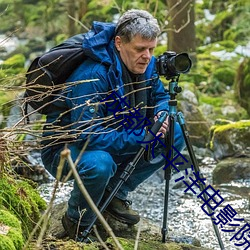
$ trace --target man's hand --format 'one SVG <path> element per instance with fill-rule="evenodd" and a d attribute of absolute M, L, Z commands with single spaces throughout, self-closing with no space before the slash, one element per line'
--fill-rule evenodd
<path fill-rule="evenodd" d="M 160 133 L 162 133 L 161 138 L 165 138 L 166 133 L 169 131 L 169 122 L 168 115 L 167 117 L 163 123 L 157 134 L 156 133 L 157 137 Z M 154 121 L 157 121 L 159 118 L 162 112 L 163 112 L 165 111 L 161 111 L 154 117 Z"/>

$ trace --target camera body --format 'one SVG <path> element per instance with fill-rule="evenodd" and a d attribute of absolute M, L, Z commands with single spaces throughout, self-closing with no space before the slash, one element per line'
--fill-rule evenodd
<path fill-rule="evenodd" d="M 190 69 L 192 65 L 192 62 L 190 58 L 187 53 L 183 53 L 177 54 L 173 51 L 169 51 L 165 52 L 157 58 L 156 62 L 156 66 L 157 72 L 160 76 L 165 76 L 168 80 L 178 76 L 182 73 L 187 73 Z"/>

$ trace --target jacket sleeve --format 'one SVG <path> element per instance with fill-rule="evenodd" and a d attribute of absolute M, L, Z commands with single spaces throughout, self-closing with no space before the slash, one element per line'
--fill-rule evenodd
<path fill-rule="evenodd" d="M 85 79 L 90 79 L 90 81 L 76 84 L 67 90 L 67 101 L 68 105 L 71 109 L 70 113 L 71 125 L 71 131 L 75 134 L 77 139 L 76 143 L 82 148 L 86 142 L 89 150 L 103 150 L 116 155 L 121 155 L 135 153 L 140 147 L 138 141 L 142 141 L 145 135 L 145 130 L 139 130 L 131 131 L 119 128 L 119 132 L 117 129 L 111 127 L 110 124 L 116 124 L 116 119 L 112 116 L 107 117 L 107 106 L 102 100 L 106 97 L 109 89 L 109 84 L 105 76 L 107 75 L 104 66 L 97 65 L 95 64 L 92 68 L 84 62 L 73 74 L 68 80 L 70 82 L 76 82 Z M 88 66 L 88 70 L 85 69 Z"/>

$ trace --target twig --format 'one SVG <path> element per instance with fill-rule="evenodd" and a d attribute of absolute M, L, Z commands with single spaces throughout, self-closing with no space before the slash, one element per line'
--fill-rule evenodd
<path fill-rule="evenodd" d="M 141 230 L 141 223 L 142 225 L 141 219 L 139 222 L 138 229 L 135 241 L 134 250 L 137 250 L 138 248 L 139 242 L 139 238 Z"/>
<path fill-rule="evenodd" d="M 71 154 L 69 149 L 64 149 L 61 153 L 61 158 L 66 158 L 73 173 L 74 178 L 77 183 L 80 190 L 84 196 L 90 207 L 95 213 L 107 232 L 113 239 L 115 244 L 118 248 L 120 250 L 124 250 L 122 246 L 120 244 L 113 232 L 111 228 L 106 221 L 96 206 L 85 187 L 76 169 L 73 161 L 71 157 Z"/>
<path fill-rule="evenodd" d="M 94 225 L 93 228 L 94 232 L 102 246 L 105 248 L 103 249 L 109 250 L 108 246 L 107 246 L 100 236 L 96 227 L 96 225 Z"/>
<path fill-rule="evenodd" d="M 81 26 L 85 29 L 87 30 L 85 31 L 89 31 L 89 28 L 87 27 L 81 22 L 72 16 L 68 14 L 68 17 L 73 20 L 77 23 L 81 25 L 79 26 Z"/>

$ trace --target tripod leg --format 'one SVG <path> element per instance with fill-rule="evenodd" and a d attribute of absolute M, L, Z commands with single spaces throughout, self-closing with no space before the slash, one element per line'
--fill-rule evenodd
<path fill-rule="evenodd" d="M 178 112 L 177 115 L 178 120 L 181 127 L 181 128 L 185 141 L 189 154 L 190 157 L 196 174 L 198 172 L 202 179 L 203 177 L 203 176 L 199 169 L 198 163 L 193 150 L 190 140 L 188 131 L 186 127 L 185 120 L 183 114 L 180 112 Z M 221 250 L 224 250 L 225 248 L 218 229 L 217 225 L 213 223 L 213 216 L 211 216 L 211 219 L 214 230 L 220 246 Z M 205 191 L 205 187 L 202 182 L 199 182 L 200 187 L 201 191 Z M 203 197 L 206 202 L 208 199 L 208 198 L 205 192 L 203 192 Z M 212 210 L 208 205 L 208 203 L 206 203 L 209 213 L 212 214 Z"/>
<path fill-rule="evenodd" d="M 147 146 L 143 145 L 142 145 L 132 162 L 129 163 L 124 170 L 120 177 L 120 180 L 100 209 L 101 214 L 104 210 L 105 210 L 116 194 L 122 185 L 130 176 L 134 170 L 136 165 L 144 153 Z M 144 140 L 144 142 L 151 142 L 154 137 L 153 135 L 157 133 L 165 120 L 167 116 L 167 112 L 163 112 L 157 121 L 156 121 L 151 130 L 153 132 L 147 134 Z M 96 215 L 86 230 L 82 233 L 83 241 L 87 238 L 93 227 L 97 219 Z"/>
<path fill-rule="evenodd" d="M 167 227 L 168 207 L 169 191 L 169 187 L 171 176 L 171 167 L 167 167 L 169 168 L 166 168 L 164 173 L 165 179 L 165 188 L 164 207 L 163 219 L 162 234 L 162 242 L 165 243 L 166 241 L 166 235 L 168 231 Z M 170 161 L 171 162 L 174 156 L 173 154 L 173 150 L 171 150 L 171 147 L 174 143 L 174 116 L 170 114 L 169 117 L 169 131 L 168 136 L 167 136 L 165 141 L 167 146 L 166 155 L 166 157 L 168 157 Z"/>
<path fill-rule="evenodd" d="M 112 191 L 106 200 L 102 205 L 100 209 L 99 208 L 100 213 L 103 213 L 104 209 L 105 210 L 112 200 L 122 185 L 129 177 L 132 173 L 134 171 L 135 167 L 139 160 L 142 156 L 145 150 L 146 149 L 142 147 L 139 151 L 135 157 L 132 162 L 129 163 L 123 172 L 120 177 L 120 180 L 116 186 Z M 82 235 L 84 241 L 87 238 L 93 227 L 97 219 L 97 217 L 96 215 L 90 224 L 85 230 Z"/>
<path fill-rule="evenodd" d="M 168 178 L 166 181 L 165 179 L 165 188 L 164 205 L 164 209 L 163 224 L 161 232 L 162 232 L 162 242 L 165 243 L 166 241 L 166 236 L 168 231 L 167 226 L 167 221 L 168 217 L 167 219 L 168 213 L 168 207 L 169 191 L 169 182 L 170 182 Z M 164 171 L 169 171 L 171 172 L 170 168 L 168 168 Z M 170 174 L 171 176 L 171 173 Z"/>

